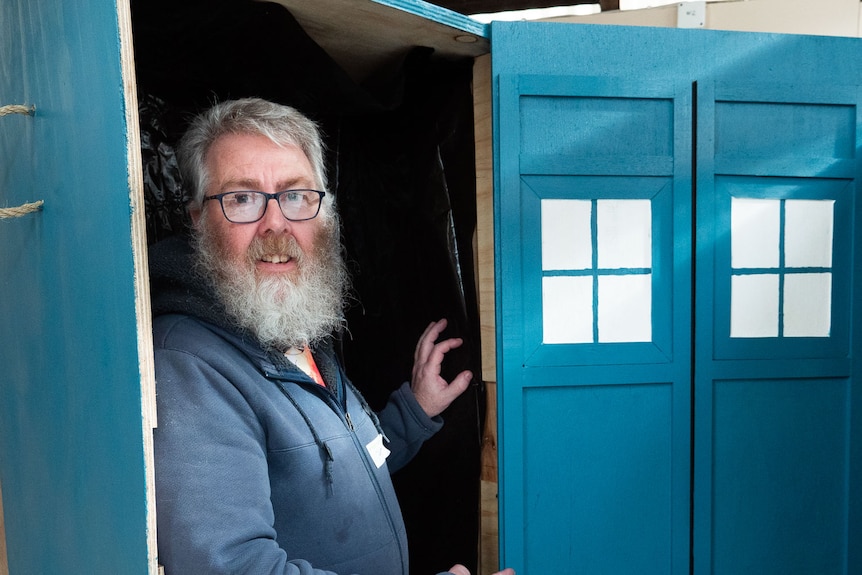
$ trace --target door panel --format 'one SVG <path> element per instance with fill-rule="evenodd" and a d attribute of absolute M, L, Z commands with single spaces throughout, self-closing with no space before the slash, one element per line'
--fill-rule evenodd
<path fill-rule="evenodd" d="M 547 387 L 524 389 L 524 483 L 525 567 L 529 573 L 557 573 L 561 562 L 576 567 L 572 571 L 590 573 L 669 573 L 672 565 L 672 472 L 674 457 L 672 382 L 638 384 L 613 382 L 605 384 L 589 381 L 566 382 L 549 375 Z"/>
<path fill-rule="evenodd" d="M 0 116 L 0 206 L 9 207 L 44 200 L 42 211 L 0 221 L 0 477 L 10 573 L 116 574 L 155 573 L 154 520 L 148 504 L 149 439 L 153 422 L 147 401 L 152 390 L 145 367 L 151 346 L 143 231 L 143 204 L 139 184 L 141 171 L 129 167 L 140 154 L 135 119 L 134 77 L 123 73 L 121 60 L 131 63 L 127 2 L 88 3 L 57 0 L 5 0 L 0 3 L 1 104 L 23 104 L 36 107 L 33 115 Z"/>
<path fill-rule="evenodd" d="M 848 508 L 848 452 L 850 437 L 848 410 L 851 387 L 848 378 L 740 379 L 714 381 L 712 392 L 712 510 L 711 526 L 698 526 L 712 531 L 710 554 L 714 562 L 709 572 L 720 574 L 757 573 L 846 573 L 847 547 L 846 513 Z"/>

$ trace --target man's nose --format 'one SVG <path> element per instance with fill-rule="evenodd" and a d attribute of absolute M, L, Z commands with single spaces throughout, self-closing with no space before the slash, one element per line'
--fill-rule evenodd
<path fill-rule="evenodd" d="M 290 230 L 292 222 L 284 217 L 277 199 L 269 197 L 263 218 L 261 219 L 262 229 L 263 232 L 271 231 L 279 233 L 286 230 Z"/>

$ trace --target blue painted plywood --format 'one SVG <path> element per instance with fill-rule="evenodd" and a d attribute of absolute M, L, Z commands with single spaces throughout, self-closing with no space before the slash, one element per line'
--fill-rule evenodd
<path fill-rule="evenodd" d="M 148 573 L 146 480 L 131 234 L 127 139 L 116 4 L 53 0 L 10 0 L 0 3 L 0 104 L 32 104 L 36 115 L 0 117 L 0 205 L 7 207 L 44 199 L 43 211 L 0 223 L 0 468 L 10 573 L 123 574 Z"/>

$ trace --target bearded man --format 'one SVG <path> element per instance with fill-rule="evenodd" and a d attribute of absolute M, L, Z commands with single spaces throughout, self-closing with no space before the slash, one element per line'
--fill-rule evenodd
<path fill-rule="evenodd" d="M 442 427 L 441 412 L 466 389 L 472 376 L 465 370 L 448 383 L 439 374 L 444 355 L 462 343 L 459 338 L 437 341 L 447 322 L 432 322 L 418 341 L 412 378 L 393 393 L 386 407 L 376 415 L 348 379 L 333 348 L 333 336 L 344 327 L 343 309 L 349 281 L 341 255 L 338 218 L 331 192 L 327 192 L 321 140 L 316 125 L 294 109 L 255 98 L 220 103 L 195 119 L 177 148 L 181 171 L 191 197 L 192 240 L 171 239 L 152 247 L 151 256 L 158 421 L 154 434 L 159 560 L 168 575 L 225 574 L 323 575 L 327 574 L 408 575 L 406 533 L 389 474 L 410 461 L 425 440 Z M 455 565 L 450 573 L 470 575 L 462 565 Z"/>

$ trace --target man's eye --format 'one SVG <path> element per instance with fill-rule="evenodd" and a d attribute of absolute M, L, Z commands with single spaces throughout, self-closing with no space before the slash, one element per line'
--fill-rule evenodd
<path fill-rule="evenodd" d="M 254 200 L 253 194 L 247 193 L 236 193 L 232 194 L 233 203 L 239 204 L 243 204 L 252 203 Z"/>

